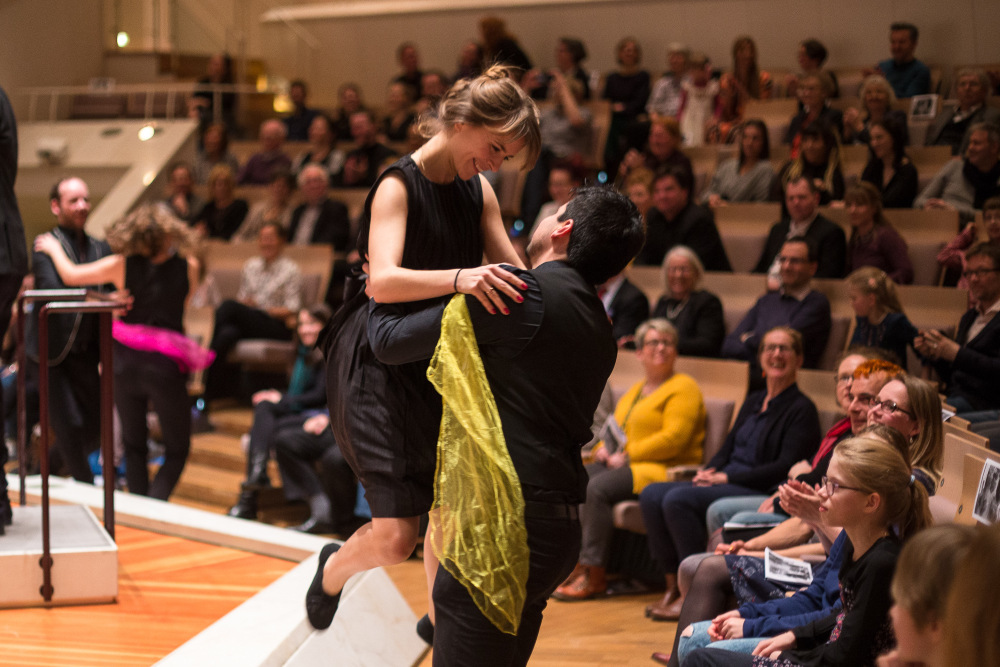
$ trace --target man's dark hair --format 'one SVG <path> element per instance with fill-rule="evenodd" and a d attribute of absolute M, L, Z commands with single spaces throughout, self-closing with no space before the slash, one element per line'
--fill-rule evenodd
<path fill-rule="evenodd" d="M 656 171 L 653 182 L 654 186 L 660 180 L 667 177 L 673 178 L 681 189 L 685 191 L 690 198 L 693 188 L 693 175 L 689 170 L 679 165 L 668 164 L 661 167 Z"/>
<path fill-rule="evenodd" d="M 574 223 L 567 248 L 568 263 L 583 275 L 588 283 L 594 285 L 602 284 L 622 271 L 641 249 L 645 239 L 645 229 L 642 217 L 635 205 L 625 196 L 609 187 L 597 186 L 585 186 L 575 191 L 559 221 L 572 219 Z"/>
<path fill-rule="evenodd" d="M 805 245 L 807 249 L 807 258 L 810 263 L 818 263 L 818 249 L 815 243 L 813 243 L 811 239 L 801 235 L 797 235 L 789 238 L 784 241 L 782 245 L 785 245 L 791 243 L 799 243 Z"/>
<path fill-rule="evenodd" d="M 298 87 L 302 89 L 304 96 L 308 95 L 308 87 L 304 80 L 297 79 L 290 82 L 289 87 L 289 91 L 293 88 Z"/>
<path fill-rule="evenodd" d="M 783 194 L 787 194 L 787 189 L 793 185 L 801 182 L 805 182 L 809 189 L 810 193 L 815 194 L 819 193 L 817 186 L 813 180 L 806 176 L 800 174 L 800 176 L 791 178 L 784 186 L 784 190 Z"/>
<path fill-rule="evenodd" d="M 828 56 L 828 52 L 825 46 L 818 40 L 810 38 L 803 41 L 801 45 L 804 49 L 806 54 L 810 59 L 815 61 L 822 66 L 825 62 Z"/>
<path fill-rule="evenodd" d="M 966 252 L 965 258 L 968 260 L 980 256 L 989 258 L 992 262 L 994 269 L 1000 269 L 1000 248 L 993 244 L 987 241 L 978 243 Z M 574 232 L 575 234 L 575 225 Z"/>
<path fill-rule="evenodd" d="M 907 22 L 893 22 L 890 27 L 890 32 L 901 31 L 908 31 L 911 39 L 915 44 L 918 40 L 919 36 L 919 30 L 914 24 Z"/>

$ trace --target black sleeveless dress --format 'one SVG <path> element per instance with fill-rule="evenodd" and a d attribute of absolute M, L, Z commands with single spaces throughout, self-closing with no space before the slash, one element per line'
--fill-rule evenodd
<path fill-rule="evenodd" d="M 320 344 L 327 360 L 327 388 L 331 425 L 337 442 L 364 489 L 374 517 L 415 517 L 428 511 L 432 503 L 437 441 L 441 417 L 441 398 L 426 379 L 427 361 L 394 366 L 384 365 L 375 358 L 367 340 L 368 299 L 362 290 L 347 300 L 328 325 Z M 367 253 L 372 199 L 383 178 L 390 173 L 399 174 L 406 185 L 408 209 L 402 267 L 417 270 L 459 269 L 481 266 L 483 253 L 481 226 L 483 196 L 479 176 L 442 185 L 427 180 L 408 155 L 390 166 L 374 185 L 367 198 L 358 244 L 362 257 Z M 405 309 L 419 310 L 438 300 L 427 300 L 404 305 Z"/>

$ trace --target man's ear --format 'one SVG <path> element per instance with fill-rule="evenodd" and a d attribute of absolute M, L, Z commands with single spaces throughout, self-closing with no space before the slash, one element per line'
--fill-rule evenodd
<path fill-rule="evenodd" d="M 574 225 L 574 220 L 570 218 L 563 221 L 559 221 L 557 225 L 553 230 L 551 234 L 553 241 L 561 239 L 567 242 Z"/>

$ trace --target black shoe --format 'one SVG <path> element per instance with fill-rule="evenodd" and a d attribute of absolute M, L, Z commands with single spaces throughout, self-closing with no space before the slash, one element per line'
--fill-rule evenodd
<path fill-rule="evenodd" d="M 325 593 L 322 586 L 325 565 L 331 555 L 338 551 L 341 545 L 337 543 L 331 543 L 324 546 L 319 554 L 317 570 L 307 592 L 306 599 L 306 609 L 308 618 L 314 629 L 321 630 L 328 628 L 331 624 L 339 605 L 341 594 L 331 595 Z"/>
<path fill-rule="evenodd" d="M 429 618 L 429 615 L 425 614 L 416 624 L 416 631 L 419 637 L 427 644 L 433 646 L 434 640 L 434 625 Z"/>
<path fill-rule="evenodd" d="M 227 514 L 232 517 L 253 520 L 257 520 L 258 510 L 258 505 L 257 501 L 258 495 L 257 491 L 249 488 L 244 484 L 238 500 L 236 504 L 228 510 Z"/>
<path fill-rule="evenodd" d="M 299 525 L 291 527 L 291 529 L 300 532 L 312 534 L 331 534 L 337 532 L 334 526 L 331 522 L 311 517 L 303 523 Z"/>
<path fill-rule="evenodd" d="M 0 527 L 12 525 L 12 507 L 5 492 L 0 499 Z M 2 474 L 1 470 L 0 474 Z"/>

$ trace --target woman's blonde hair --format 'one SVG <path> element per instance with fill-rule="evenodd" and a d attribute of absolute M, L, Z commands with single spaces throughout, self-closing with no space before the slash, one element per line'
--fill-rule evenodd
<path fill-rule="evenodd" d="M 1000 665 L 1000 607 L 993 592 L 991 584 L 1000 579 L 1000 523 L 988 527 L 976 526 L 974 536 L 966 554 L 959 564 L 953 580 L 946 608 L 944 628 L 943 653 L 947 667 L 958 667 Z"/>
<path fill-rule="evenodd" d="M 637 349 L 641 350 L 644 345 L 644 341 L 647 333 L 652 330 L 672 340 L 674 346 L 678 345 L 679 336 L 677 331 L 673 324 L 664 318 L 652 318 L 640 324 L 635 333 L 635 342 Z"/>
<path fill-rule="evenodd" d="M 642 185 L 651 195 L 655 176 L 653 171 L 645 167 L 641 166 L 631 170 L 625 180 L 622 189 L 626 190 L 635 185 Z"/>
<path fill-rule="evenodd" d="M 898 296 L 895 283 L 884 271 L 875 267 L 867 266 L 855 270 L 846 278 L 847 284 L 866 295 L 875 295 L 876 306 L 884 312 L 903 312 L 902 306 Z"/>
<path fill-rule="evenodd" d="M 428 138 L 449 127 L 462 123 L 485 128 L 509 141 L 525 140 L 522 168 L 529 169 L 534 165 L 541 151 L 541 140 L 538 110 L 534 102 L 523 90 L 511 76 L 511 70 L 501 65 L 494 65 L 477 78 L 457 81 L 442 98 L 434 111 L 428 109 L 420 118 L 418 128 L 422 136 Z"/>
<path fill-rule="evenodd" d="M 662 265 L 662 277 L 664 285 L 668 285 L 668 264 L 672 257 L 679 257 L 685 259 L 691 264 L 695 271 L 696 275 L 694 285 L 696 288 L 705 272 L 704 266 L 697 254 L 689 247 L 684 245 L 676 245 L 668 251 L 664 258 Z"/>
<path fill-rule="evenodd" d="M 231 192 L 236 187 L 236 179 L 230 166 L 222 163 L 215 165 L 210 171 L 207 180 L 207 186 L 211 197 L 212 191 L 216 183 L 221 180 L 227 183 Z"/>
<path fill-rule="evenodd" d="M 944 620 L 949 591 L 960 561 L 966 556 L 974 536 L 974 528 L 955 524 L 944 524 L 929 527 L 913 536 L 906 544 L 900 553 L 891 587 L 894 602 L 907 611 L 912 618 L 917 629 L 922 630 L 932 622 Z"/>
<path fill-rule="evenodd" d="M 834 450 L 834 455 L 849 480 L 844 480 L 857 486 L 861 492 L 878 494 L 881 500 L 882 518 L 886 526 L 896 526 L 898 538 L 905 539 L 931 524 L 932 518 L 929 511 L 927 489 L 913 475 L 909 458 L 906 454 L 883 440 L 867 437 L 853 437 L 840 442 Z"/>
<path fill-rule="evenodd" d="M 859 96 L 861 99 L 861 104 L 867 114 L 868 110 L 864 106 L 864 97 L 869 88 L 878 88 L 884 91 L 888 95 L 889 111 L 897 102 L 897 97 L 894 90 L 891 85 L 885 77 L 880 75 L 871 75 L 864 79 L 859 92 Z"/>
<path fill-rule="evenodd" d="M 860 181 L 853 184 L 846 189 L 844 197 L 845 204 L 859 204 L 866 205 L 873 209 L 873 218 L 876 226 L 883 225 L 890 225 L 883 212 L 881 195 L 874 185 L 866 181 Z M 855 235 L 852 231 L 852 240 Z"/>
<path fill-rule="evenodd" d="M 148 257 L 156 256 L 168 246 L 172 244 L 182 256 L 193 256 L 196 248 L 196 239 L 191 229 L 167 210 L 165 206 L 157 204 L 145 204 L 113 223 L 106 232 L 106 239 L 113 252 L 126 256 L 137 255 Z"/>

